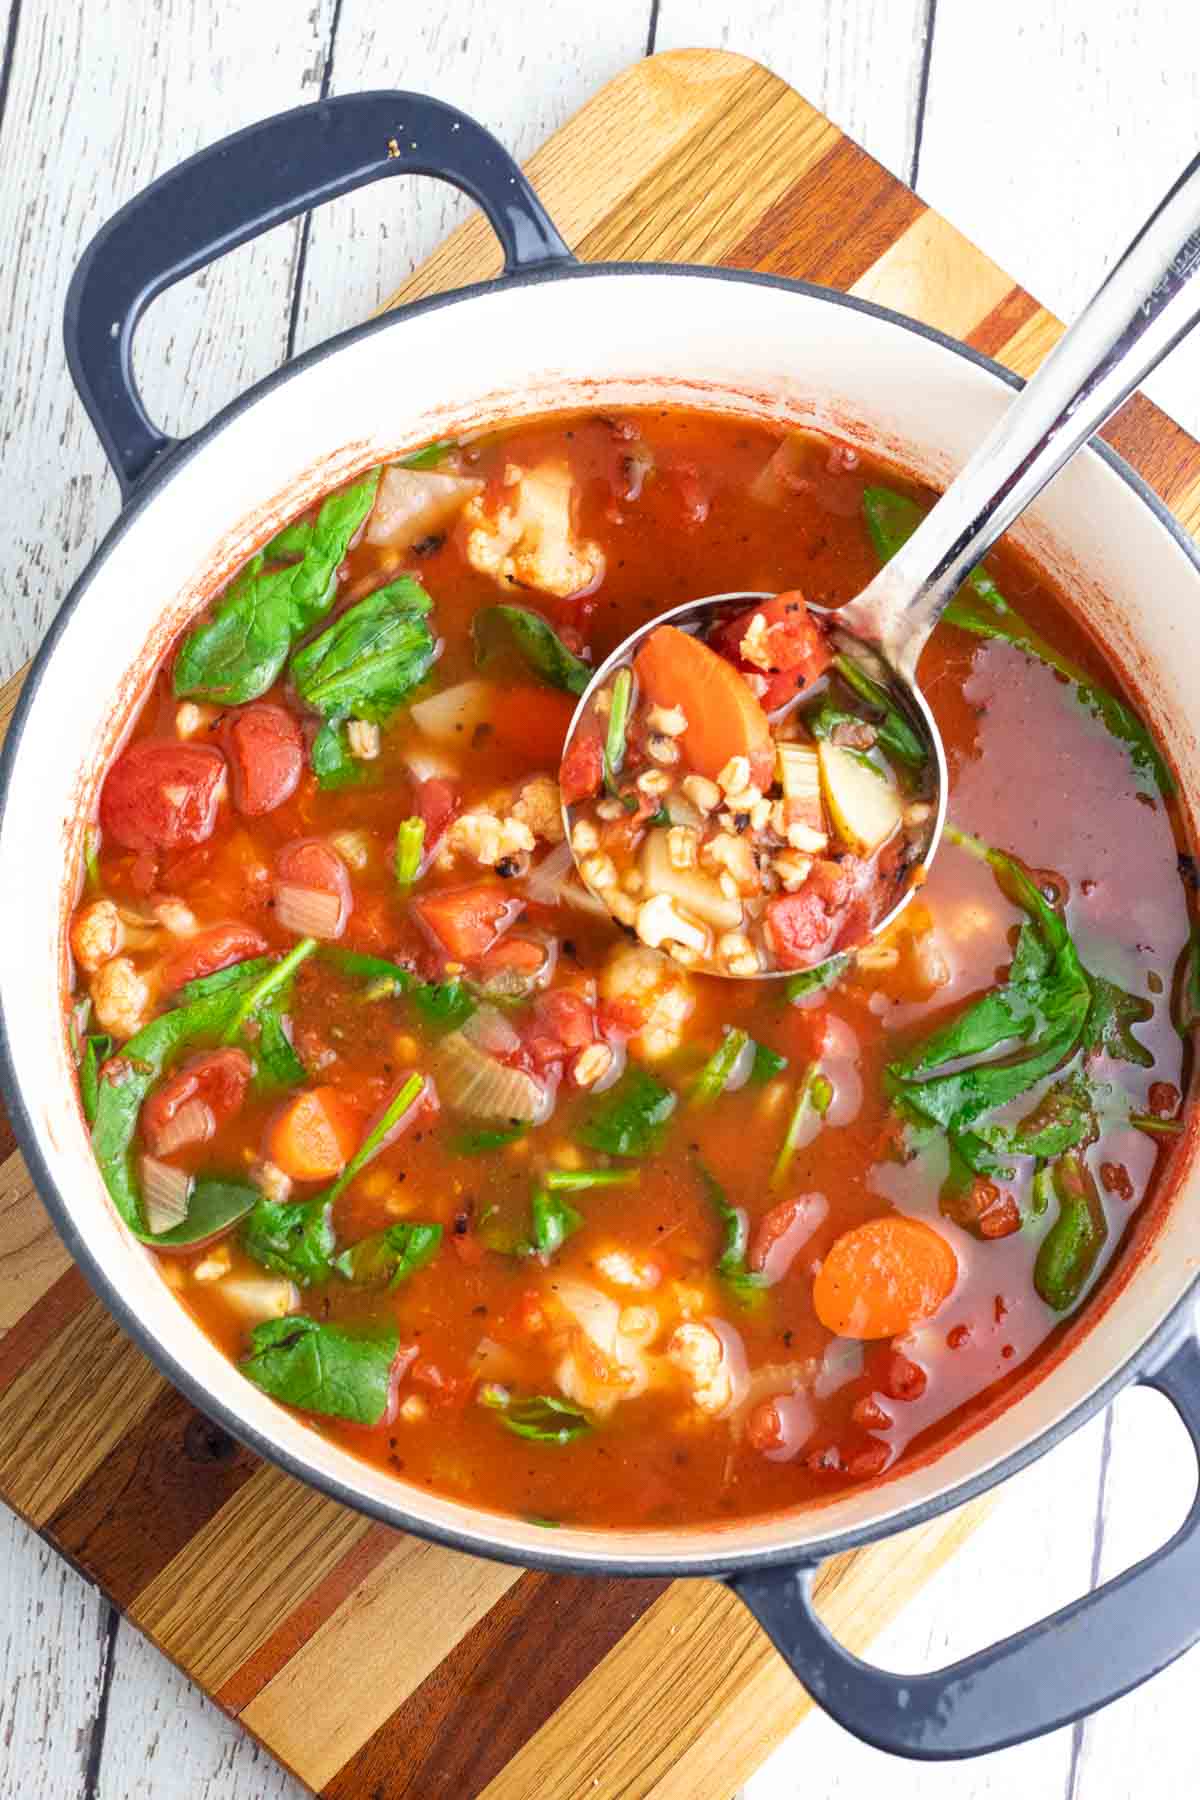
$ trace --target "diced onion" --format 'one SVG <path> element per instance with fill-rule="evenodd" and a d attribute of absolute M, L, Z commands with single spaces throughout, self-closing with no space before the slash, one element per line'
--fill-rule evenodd
<path fill-rule="evenodd" d="M 322 890 L 278 882 L 275 889 L 275 915 L 279 924 L 301 937 L 331 939 L 339 936 L 344 924 L 342 900 L 339 896 Z"/>
<path fill-rule="evenodd" d="M 551 906 L 558 904 L 562 896 L 562 884 L 572 866 L 572 853 L 568 843 L 563 841 L 548 852 L 531 870 L 525 880 L 525 891 L 529 898 L 537 903 Z"/>
<path fill-rule="evenodd" d="M 862 1343 L 856 1340 L 836 1338 L 826 1346 L 820 1368 L 812 1384 L 815 1397 L 824 1399 L 861 1374 L 864 1360 Z"/>
<path fill-rule="evenodd" d="M 473 1044 L 460 1031 L 449 1034 L 440 1048 L 438 1071 L 439 1088 L 447 1105 L 477 1118 L 541 1124 L 549 1116 L 554 1106 L 555 1088 L 551 1082 L 540 1082 L 524 1071 L 505 1065 Z"/>
<path fill-rule="evenodd" d="M 487 721 L 497 692 L 492 684 L 482 680 L 470 679 L 420 701 L 410 708 L 410 717 L 421 732 L 439 742 L 460 743 L 467 741 L 475 727 Z"/>
<path fill-rule="evenodd" d="M 480 1007 L 461 1027 L 462 1035 L 478 1049 L 490 1055 L 501 1056 L 515 1052 L 520 1046 L 520 1037 L 510 1021 L 496 1008 L 484 1005 Z"/>
<path fill-rule="evenodd" d="M 150 1231 L 155 1234 L 163 1233 L 185 1222 L 188 1215 L 192 1178 L 186 1172 L 149 1155 L 142 1155 L 141 1174 L 145 1214 Z"/>
<path fill-rule="evenodd" d="M 209 1106 L 196 1097 L 184 1103 L 172 1117 L 153 1136 L 154 1152 L 159 1156 L 167 1156 L 184 1147 L 205 1142 L 214 1134 L 216 1126 L 214 1116 Z"/>
<path fill-rule="evenodd" d="M 281 1277 L 248 1275 L 235 1277 L 228 1276 L 215 1284 L 212 1291 L 239 1317 L 249 1323 L 285 1316 L 299 1309 L 300 1297 L 294 1283 Z"/>

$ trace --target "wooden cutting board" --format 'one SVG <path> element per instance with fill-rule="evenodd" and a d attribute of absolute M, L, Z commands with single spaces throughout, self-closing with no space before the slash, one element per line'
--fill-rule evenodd
<path fill-rule="evenodd" d="M 519 1572 L 408 1539 L 319 1497 L 248 1453 L 181 1399 L 113 1324 L 52 1231 L 0 1113 L 0 1495 L 114 1600 L 151 1639 L 315 1791 L 347 1800 L 475 1800 L 726 1799 L 809 1709 L 809 1701 L 739 1603 L 715 1583 L 600 1581 Z M 677 260 L 747 267 L 823 283 L 883 303 L 954 335 L 1029 375 L 1062 328 L 1006 275 L 773 74 L 732 53 L 705 50 L 656 55 L 614 79 L 531 159 L 528 170 L 563 234 L 584 259 Z M 824 1616 L 845 1642 L 860 1650 L 979 1522 L 987 1501 L 831 1564 L 820 1582 Z M 1106 432 L 1191 531 L 1200 527 L 1200 446 L 1139 395 Z M 394 304 L 497 272 L 496 242 L 474 216 L 409 280 Z M 20 676 L 0 692 L 0 731 L 14 708 Z"/>

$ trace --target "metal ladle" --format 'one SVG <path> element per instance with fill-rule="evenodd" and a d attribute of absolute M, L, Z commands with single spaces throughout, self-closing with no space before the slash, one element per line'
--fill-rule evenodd
<path fill-rule="evenodd" d="M 915 676 L 919 658 L 940 617 L 971 571 L 1048 483 L 1194 325 L 1200 313 L 1200 283 L 1190 282 L 1200 265 L 1200 161 L 1197 156 L 1164 198 L 1076 320 L 904 545 L 856 597 L 838 609 L 819 609 L 836 639 L 881 669 L 893 694 L 926 737 L 936 769 L 936 803 L 920 860 L 926 869 L 940 842 L 946 815 L 947 769 L 940 732 Z M 625 639 L 599 668 L 580 700 L 567 735 L 568 749 L 595 693 L 651 633 L 665 623 L 706 633 L 718 619 L 771 597 L 759 591 L 704 597 L 657 616 Z M 911 883 L 873 929 L 875 935 L 891 924 L 915 891 Z M 761 979 L 789 972 L 764 969 Z"/>

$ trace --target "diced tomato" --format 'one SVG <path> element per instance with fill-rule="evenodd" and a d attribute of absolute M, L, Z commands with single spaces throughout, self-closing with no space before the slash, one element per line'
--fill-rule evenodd
<path fill-rule="evenodd" d="M 208 1111 L 215 1131 L 242 1108 L 252 1071 L 249 1057 L 241 1049 L 227 1048 L 192 1058 L 146 1099 L 141 1111 L 141 1129 L 151 1153 L 157 1154 L 162 1146 L 163 1135 L 185 1104 L 198 1100 Z"/>
<path fill-rule="evenodd" d="M 226 719 L 223 734 L 229 764 L 233 803 L 240 813 L 253 817 L 270 812 L 292 796 L 298 784 L 304 764 L 304 745 L 299 723 L 283 706 L 260 701 L 231 713 Z"/>
<path fill-rule="evenodd" d="M 345 863 L 331 845 L 319 838 L 308 838 L 294 841 L 279 852 L 276 863 L 276 891 L 281 886 L 310 890 L 334 896 L 339 901 L 339 913 L 335 926 L 320 936 L 340 937 L 353 908 L 353 895 L 349 873 Z"/>
<path fill-rule="evenodd" d="M 799 969 L 813 966 L 833 952 L 839 920 L 829 915 L 819 893 L 807 886 L 794 894 L 773 897 L 766 905 L 764 916 L 778 965 L 784 968 Z"/>
<path fill-rule="evenodd" d="M 889 1349 L 883 1355 L 878 1385 L 891 1398 L 903 1401 L 915 1401 L 924 1394 L 928 1379 L 926 1372 L 922 1367 L 900 1351 Z"/>
<path fill-rule="evenodd" d="M 765 710 L 771 713 L 818 678 L 832 663 L 833 651 L 822 627 L 810 614 L 802 594 L 797 589 L 777 595 L 736 616 L 711 635 L 711 646 L 741 669 L 765 677 L 768 685 L 759 698 Z M 761 615 L 765 626 L 750 637 L 752 652 L 748 657 L 742 649 L 755 619 Z"/>
<path fill-rule="evenodd" d="M 646 1011 L 638 1002 L 628 999 L 602 1000 L 596 1014 L 601 1036 L 614 1041 L 623 1041 L 641 1030 L 646 1021 Z"/>
<path fill-rule="evenodd" d="M 778 1407 L 773 1399 L 766 1399 L 755 1405 L 747 1416 L 745 1430 L 747 1440 L 753 1449 L 762 1452 L 782 1449 L 785 1445 L 784 1430 Z"/>
<path fill-rule="evenodd" d="M 526 1038 L 526 1049 L 538 1070 L 557 1062 L 592 1043 L 595 1037 L 595 1013 L 582 996 L 567 989 L 555 989 L 540 996 L 535 1004 L 533 1020 Z"/>
<path fill-rule="evenodd" d="M 520 754 L 528 767 L 544 766 L 552 769 L 561 759 L 568 728 L 577 703 L 573 696 L 548 687 L 525 685 L 505 692 L 491 720 L 494 737 L 505 749 Z"/>
<path fill-rule="evenodd" d="M 414 805 L 417 816 L 423 821 L 425 828 L 423 851 L 425 857 L 431 855 L 457 812 L 458 800 L 455 788 L 448 780 L 438 777 L 428 777 L 417 784 L 414 796 Z"/>
<path fill-rule="evenodd" d="M 164 993 L 172 993 L 190 981 L 213 974 L 238 962 L 264 954 L 268 948 L 266 940 L 254 929 L 239 923 L 228 923 L 206 929 L 190 939 L 163 964 L 162 983 Z"/>
<path fill-rule="evenodd" d="M 435 1363 L 421 1357 L 412 1367 L 411 1381 L 429 1390 L 437 1404 L 459 1408 L 468 1400 L 475 1384 L 474 1376 L 455 1377 L 446 1373 Z"/>
<path fill-rule="evenodd" d="M 772 1282 L 783 1279 L 794 1260 L 826 1215 L 827 1207 L 818 1195 L 800 1195 L 777 1203 L 755 1223 L 751 1235 L 747 1258 L 749 1269 L 761 1273 L 765 1271 Z"/>
<path fill-rule="evenodd" d="M 475 962 L 489 951 L 523 912 L 525 902 L 493 883 L 479 883 L 466 886 L 436 890 L 412 901 L 412 909 L 422 926 L 451 958 L 466 963 Z"/>
<path fill-rule="evenodd" d="M 105 780 L 100 802 L 100 821 L 105 834 L 123 847 L 136 851 L 170 849 L 197 844 L 212 836 L 225 787 L 226 765 L 222 752 L 210 746 L 146 739 L 129 746 L 116 761 Z"/>
<path fill-rule="evenodd" d="M 570 805 L 599 793 L 603 777 L 603 748 L 599 735 L 581 729 L 575 736 L 562 762 L 559 772 L 559 786 L 564 803 Z"/>

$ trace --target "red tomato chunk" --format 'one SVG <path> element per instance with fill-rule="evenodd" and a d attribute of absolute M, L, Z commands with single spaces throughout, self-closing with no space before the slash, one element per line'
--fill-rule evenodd
<path fill-rule="evenodd" d="M 212 836 L 226 783 L 226 763 L 219 750 L 211 747 L 145 738 L 125 749 L 107 776 L 101 793 L 100 816 L 102 830 L 124 848 L 139 851 L 180 848 L 199 844 Z"/>
<path fill-rule="evenodd" d="M 303 737 L 297 720 L 283 706 L 258 702 L 229 715 L 225 728 L 225 741 L 229 762 L 233 803 L 244 816 L 255 817 L 270 812 L 290 798 L 299 783 L 304 761 Z"/>

